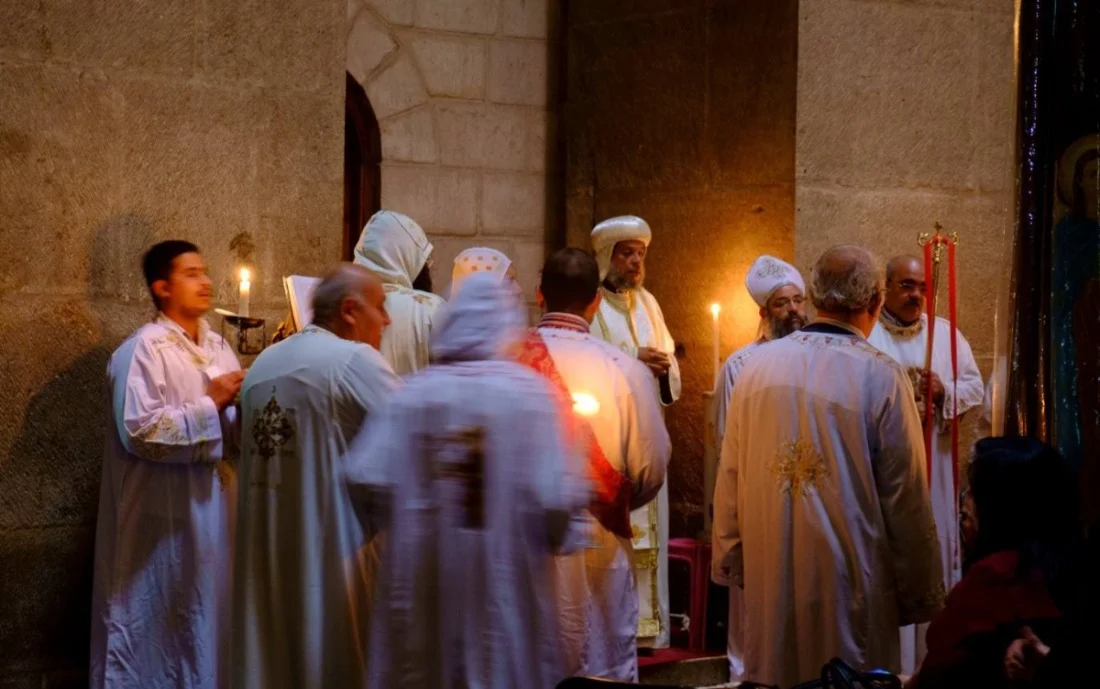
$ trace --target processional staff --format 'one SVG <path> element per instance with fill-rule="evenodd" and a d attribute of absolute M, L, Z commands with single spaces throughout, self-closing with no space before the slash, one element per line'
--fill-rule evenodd
<path fill-rule="evenodd" d="M 927 292 L 927 340 L 924 373 L 924 396 L 930 403 L 932 399 L 932 364 L 934 340 L 936 329 L 936 301 L 940 280 L 940 270 L 946 248 L 948 268 L 948 304 L 950 331 L 950 346 L 952 369 L 952 479 L 957 489 L 958 483 L 959 428 L 957 408 L 957 388 L 958 366 L 957 343 L 957 291 L 956 250 L 958 242 L 958 233 L 944 234 L 942 224 L 936 220 L 933 233 L 921 233 L 918 237 L 918 243 L 924 248 L 924 267 Z M 928 403 L 925 407 L 924 438 L 929 482 L 932 474 L 932 447 L 934 404 Z"/>

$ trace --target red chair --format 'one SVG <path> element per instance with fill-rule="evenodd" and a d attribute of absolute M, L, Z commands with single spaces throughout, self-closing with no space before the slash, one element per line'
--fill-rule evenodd
<path fill-rule="evenodd" d="M 706 620 L 711 560 L 711 547 L 709 543 L 693 539 L 677 538 L 669 540 L 669 559 L 682 562 L 688 567 L 690 586 L 689 596 L 688 625 L 689 638 L 688 649 L 694 651 L 704 651 L 706 647 Z"/>

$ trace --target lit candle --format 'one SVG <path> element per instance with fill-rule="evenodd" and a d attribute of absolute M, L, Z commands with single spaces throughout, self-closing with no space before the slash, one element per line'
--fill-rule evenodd
<path fill-rule="evenodd" d="M 709 307 L 713 318 L 713 374 L 714 388 L 716 391 L 718 384 L 719 376 L 720 356 L 719 352 L 720 346 L 720 331 L 719 324 L 720 304 L 714 303 Z"/>
<path fill-rule="evenodd" d="M 583 392 L 578 392 L 572 394 L 574 412 L 581 416 L 589 417 L 594 416 L 599 412 L 600 405 L 597 399 L 590 394 Z"/>
<path fill-rule="evenodd" d="M 245 317 L 249 317 L 250 299 L 250 273 L 248 269 L 242 268 L 240 272 L 239 297 L 238 314 Z"/>

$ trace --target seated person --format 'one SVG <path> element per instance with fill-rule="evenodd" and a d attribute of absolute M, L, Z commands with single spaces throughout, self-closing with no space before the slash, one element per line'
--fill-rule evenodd
<path fill-rule="evenodd" d="M 1067 619 L 1075 606 L 1079 587 L 1076 575 L 1082 533 L 1077 470 L 1054 449 L 1032 438 L 985 438 L 976 444 L 970 468 L 970 489 L 965 510 L 972 532 L 964 577 L 948 596 L 945 608 L 932 622 L 927 633 L 928 652 L 917 674 L 906 682 L 906 688 L 998 687 L 1013 684 L 1007 673 L 1009 648 L 1019 639 L 1034 636 L 1053 646 L 1066 635 Z"/>

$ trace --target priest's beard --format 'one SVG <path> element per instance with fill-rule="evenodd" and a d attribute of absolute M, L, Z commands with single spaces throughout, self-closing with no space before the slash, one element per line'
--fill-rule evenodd
<path fill-rule="evenodd" d="M 641 270 L 635 278 L 628 277 L 617 271 L 614 265 L 612 265 L 605 279 L 604 283 L 615 292 L 622 292 L 637 289 L 641 287 L 644 281 L 644 270 Z"/>
<path fill-rule="evenodd" d="M 784 318 L 777 318 L 769 314 L 762 324 L 762 336 L 766 339 L 780 339 L 802 329 L 806 324 L 805 318 L 797 314 L 793 314 Z"/>

